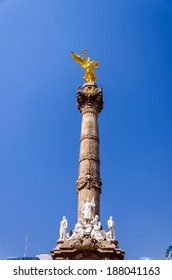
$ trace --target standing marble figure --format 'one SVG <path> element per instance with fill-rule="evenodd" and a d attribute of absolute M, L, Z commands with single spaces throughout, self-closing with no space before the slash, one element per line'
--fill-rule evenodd
<path fill-rule="evenodd" d="M 63 216 L 62 221 L 60 223 L 60 236 L 59 240 L 63 240 L 67 239 L 67 237 L 66 230 L 68 225 L 67 220 L 65 216 Z"/>
<path fill-rule="evenodd" d="M 115 241 L 115 235 L 114 226 L 114 222 L 112 216 L 110 216 L 108 222 L 107 221 L 109 231 L 108 236 L 109 234 L 109 239 L 112 239 L 110 240 L 114 239 Z"/>
<path fill-rule="evenodd" d="M 93 197 L 91 201 L 91 203 L 88 197 L 87 200 L 84 204 L 81 209 L 82 214 L 83 212 L 84 220 L 86 223 L 91 221 L 93 218 L 93 210 L 95 206 L 94 197 Z"/>

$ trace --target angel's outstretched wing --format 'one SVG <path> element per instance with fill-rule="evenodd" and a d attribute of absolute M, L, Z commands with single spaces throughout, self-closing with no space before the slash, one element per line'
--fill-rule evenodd
<path fill-rule="evenodd" d="M 93 61 L 92 65 L 93 65 L 94 68 L 98 68 L 98 67 L 100 63 L 100 62 Z"/>
<path fill-rule="evenodd" d="M 75 60 L 84 68 L 85 68 L 86 60 L 80 56 L 73 52 L 71 52 L 71 54 L 74 59 Z"/>

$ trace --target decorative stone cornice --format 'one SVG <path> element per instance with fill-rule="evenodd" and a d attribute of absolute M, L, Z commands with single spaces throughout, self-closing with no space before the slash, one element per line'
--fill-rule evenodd
<path fill-rule="evenodd" d="M 103 101 L 102 94 L 103 96 L 102 87 L 99 87 L 99 89 L 95 83 L 85 83 L 82 88 L 80 87 L 78 88 L 77 95 L 77 104 L 78 108 L 82 114 L 86 111 L 87 112 L 89 111 L 93 113 L 100 113 L 103 108 Z"/>

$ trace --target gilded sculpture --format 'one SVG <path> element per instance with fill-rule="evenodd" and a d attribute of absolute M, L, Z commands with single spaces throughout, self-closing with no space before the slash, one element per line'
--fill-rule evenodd
<path fill-rule="evenodd" d="M 85 70 L 84 76 L 83 79 L 84 79 L 88 82 L 95 82 L 97 80 L 97 76 L 95 74 L 94 69 L 98 68 L 98 67 L 100 63 L 101 62 L 93 61 L 89 56 L 86 60 L 86 55 L 87 51 L 85 50 L 82 51 L 84 56 L 82 57 L 79 55 L 73 52 L 71 52 L 71 54 L 75 61 L 77 61 Z"/>

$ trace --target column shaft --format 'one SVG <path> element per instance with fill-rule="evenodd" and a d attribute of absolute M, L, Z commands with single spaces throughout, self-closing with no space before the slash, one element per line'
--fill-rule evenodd
<path fill-rule="evenodd" d="M 80 210 L 88 197 L 90 201 L 94 198 L 95 204 L 95 209 L 93 215 L 100 215 L 100 199 L 101 187 L 100 170 L 99 147 L 98 119 L 98 114 L 101 110 L 103 105 L 102 96 L 102 90 L 92 83 L 91 85 L 87 83 L 83 89 L 78 89 L 78 107 L 81 112 L 82 118 L 80 144 L 79 169 L 78 179 L 76 184 L 78 193 L 78 218 L 82 218 L 82 214 Z"/>

